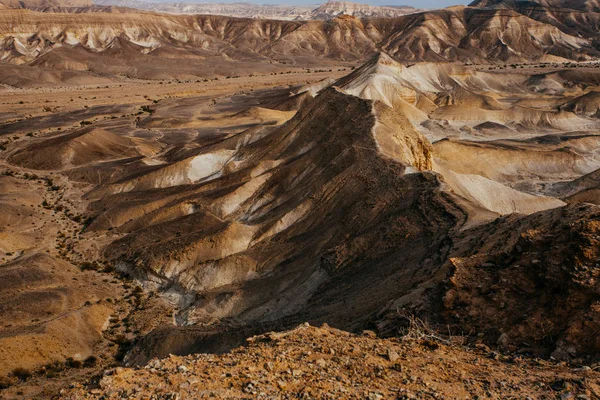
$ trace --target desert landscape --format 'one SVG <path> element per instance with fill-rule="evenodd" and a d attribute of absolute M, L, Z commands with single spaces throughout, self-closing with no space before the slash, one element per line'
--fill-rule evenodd
<path fill-rule="evenodd" d="M 0 0 L 0 399 L 46 399 L 347 398 L 351 399 L 482 398 L 600 399 L 600 2 L 596 0 L 479 1 L 435 10 L 330 2 L 314 6 L 182 3 L 124 1 Z"/>

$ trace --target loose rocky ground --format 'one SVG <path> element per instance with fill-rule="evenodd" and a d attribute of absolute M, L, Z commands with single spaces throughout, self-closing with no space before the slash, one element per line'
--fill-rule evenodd
<path fill-rule="evenodd" d="M 442 341 L 416 325 L 403 339 L 378 339 L 373 332 L 366 331 L 359 336 L 325 326 L 318 328 L 305 324 L 291 331 L 267 334 L 250 338 L 247 345 L 222 355 L 201 354 L 185 357 L 172 356 L 162 360 L 152 360 L 146 367 L 139 369 L 118 368 L 107 371 L 98 386 L 78 386 L 62 393 L 62 399 L 194 399 L 205 398 L 240 399 L 448 399 L 600 399 L 600 366 L 582 367 L 498 353 L 481 344 L 470 350 L 449 341 Z M 461 338 L 455 336 L 454 341 L 459 342 Z"/>

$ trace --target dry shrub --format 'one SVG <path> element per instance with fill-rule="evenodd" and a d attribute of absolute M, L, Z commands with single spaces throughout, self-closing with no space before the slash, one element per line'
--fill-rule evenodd
<path fill-rule="evenodd" d="M 12 371 L 11 375 L 21 380 L 21 381 L 25 381 L 29 379 L 32 375 L 31 371 L 25 368 L 19 367 L 17 368 L 16 368 Z"/>

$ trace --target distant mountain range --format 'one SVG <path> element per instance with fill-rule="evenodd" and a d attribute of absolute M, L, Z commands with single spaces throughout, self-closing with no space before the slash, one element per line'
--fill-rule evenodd
<path fill-rule="evenodd" d="M 70 7 L 49 5 L 36 11 L 13 9 L 0 12 L 0 26 L 7 28 L 0 35 L 0 60 L 14 64 L 36 65 L 55 70 L 94 71 L 98 73 L 119 74 L 140 78 L 157 79 L 163 75 L 149 66 L 183 58 L 190 69 L 184 76 L 192 76 L 214 64 L 210 59 L 223 59 L 264 64 L 307 66 L 321 63 L 325 60 L 359 62 L 379 51 L 383 51 L 399 62 L 495 62 L 510 63 L 528 61 L 547 62 L 592 61 L 600 58 L 600 16 L 598 0 L 574 3 L 566 0 L 516 1 L 480 0 L 468 7 L 460 6 L 388 18 L 382 13 L 369 17 L 356 17 L 375 10 L 388 10 L 383 8 L 329 2 L 305 14 L 295 9 L 260 6 L 252 12 L 249 4 L 220 5 L 221 9 L 205 10 L 203 14 L 174 15 L 114 6 Z M 236 5 L 245 10 L 247 19 L 205 14 L 233 13 Z M 204 66 L 192 68 L 192 59 Z M 280 17 L 266 17 L 279 11 Z M 132 1 L 128 0 L 99 0 L 104 1 Z"/>
<path fill-rule="evenodd" d="M 162 2 L 150 0 L 14 0 L 0 0 L 0 7 L 33 9 L 40 11 L 66 11 L 61 8 L 118 7 L 172 14 L 192 14 L 215 15 L 245 18 L 284 20 L 328 20 L 343 15 L 348 15 L 360 18 L 373 17 L 392 18 L 423 11 L 413 7 L 400 5 L 396 6 L 377 6 L 341 1 L 329 1 L 320 5 L 314 5 L 298 6 L 282 4 L 276 5 L 262 5 L 242 2 L 234 3 Z M 79 10 L 83 12 L 90 10 Z"/>
<path fill-rule="evenodd" d="M 313 5 L 306 6 L 280 5 L 261 5 L 249 3 L 205 3 L 183 2 L 163 2 L 132 0 L 94 0 L 94 4 L 104 6 L 113 6 L 126 7 L 149 11 L 177 14 L 204 14 L 251 18 L 290 20 L 327 20 L 344 14 L 361 18 L 366 17 L 396 17 L 420 11 L 414 7 L 404 6 L 375 6 L 350 2 L 330 1 L 319 6 Z"/>
<path fill-rule="evenodd" d="M 92 0 L 0 0 L 0 8 L 4 7 L 13 8 L 20 8 L 37 9 L 51 7 L 89 7 L 93 5 Z"/>

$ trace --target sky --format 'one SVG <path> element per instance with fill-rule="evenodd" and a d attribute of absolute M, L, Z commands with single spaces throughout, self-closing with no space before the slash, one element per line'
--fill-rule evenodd
<path fill-rule="evenodd" d="M 408 5 L 413 6 L 419 8 L 441 8 L 453 5 L 462 4 L 466 4 L 473 1 L 457 0 L 348 0 L 350 1 L 358 3 L 378 5 Z M 325 1 L 305 0 L 289 0 L 292 2 L 299 4 L 308 4 L 321 3 Z"/>
<path fill-rule="evenodd" d="M 365 4 L 380 5 L 408 5 L 420 8 L 441 8 L 453 5 L 470 3 L 472 1 L 456 0 L 348 0 L 353 2 Z M 281 3 L 309 4 L 321 3 L 325 1 L 311 0 L 289 0 L 287 1 L 281 1 Z"/>
<path fill-rule="evenodd" d="M 471 0 L 343 0 L 346 1 L 351 1 L 357 3 L 377 5 L 408 5 L 420 8 L 427 8 L 431 9 L 436 8 L 441 8 L 453 5 L 463 4 L 464 5 L 473 1 Z M 261 4 L 282 4 L 309 5 L 320 4 L 326 1 L 324 0 L 180 0 L 183 2 L 192 2 L 225 3 L 243 2 Z M 171 2 L 177 0 L 162 0 Z"/>
<path fill-rule="evenodd" d="M 419 8 L 441 8 L 453 5 L 462 4 L 467 4 L 473 1 L 449 0 L 364 0 L 366 1 L 355 0 L 354 2 L 370 4 L 377 5 L 408 5 L 413 6 Z"/>

